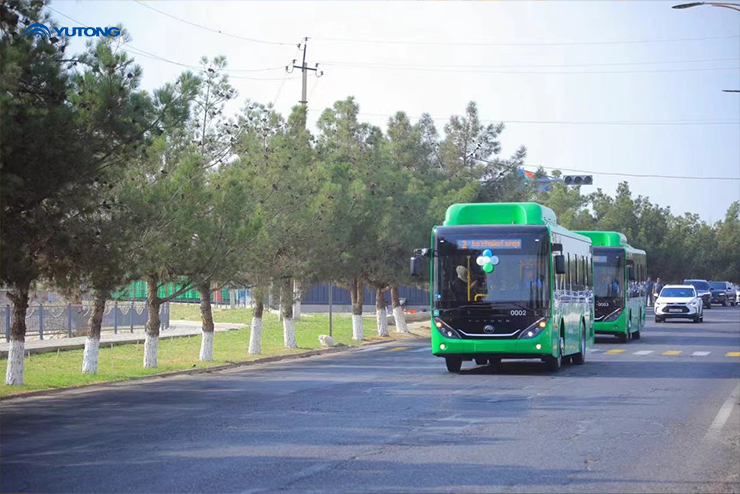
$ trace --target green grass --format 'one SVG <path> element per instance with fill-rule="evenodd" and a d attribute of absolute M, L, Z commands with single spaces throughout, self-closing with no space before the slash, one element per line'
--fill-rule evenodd
<path fill-rule="evenodd" d="M 320 348 L 318 334 L 328 334 L 328 314 L 304 314 L 301 320 L 294 323 L 299 349 L 284 349 L 282 325 L 275 315 L 265 313 L 263 319 L 262 354 L 255 356 L 247 355 L 247 350 L 252 313 L 251 309 L 214 310 L 214 322 L 244 323 L 245 329 L 223 332 L 217 332 L 214 339 L 214 362 L 199 362 L 200 335 L 190 337 L 161 340 L 159 344 L 158 369 L 143 369 L 143 345 L 132 344 L 106 347 L 101 343 L 98 374 L 81 374 L 82 350 L 72 350 L 55 353 L 37 354 L 25 358 L 24 386 L 0 385 L 0 397 L 35 390 L 80 385 L 98 382 L 119 381 L 177 370 L 204 368 L 228 363 L 250 361 L 261 357 L 294 354 Z M 352 338 L 351 318 L 343 315 L 335 315 L 333 319 L 333 336 L 335 341 L 350 345 L 359 345 Z M 200 320 L 199 307 L 194 304 L 172 304 L 171 319 Z M 365 319 L 365 332 L 369 340 L 376 340 L 374 320 Z M 7 358 L 0 361 L 3 376 L 7 363 Z"/>

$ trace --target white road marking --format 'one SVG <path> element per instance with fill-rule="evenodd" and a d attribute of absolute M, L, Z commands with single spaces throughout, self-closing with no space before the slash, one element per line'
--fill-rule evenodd
<path fill-rule="evenodd" d="M 588 350 L 589 352 L 594 353 L 603 351 L 600 349 L 592 348 Z"/>
<path fill-rule="evenodd" d="M 418 348 L 410 351 L 410 353 L 424 352 L 428 352 L 431 353 L 431 348 L 429 347 L 421 347 L 423 348 Z"/>
<path fill-rule="evenodd" d="M 637 351 L 632 354 L 637 355 L 648 355 L 652 353 L 654 353 L 654 351 L 650 351 L 644 350 L 642 351 Z"/>
<path fill-rule="evenodd" d="M 705 437 L 707 439 L 718 439 L 721 432 L 722 428 L 729 418 L 731 414 L 733 406 L 735 406 L 737 401 L 740 396 L 740 384 L 738 384 L 724 403 L 718 412 Z"/>
<path fill-rule="evenodd" d="M 692 356 L 698 356 L 700 357 L 709 355 L 712 352 L 704 351 L 697 351 L 692 353 Z"/>

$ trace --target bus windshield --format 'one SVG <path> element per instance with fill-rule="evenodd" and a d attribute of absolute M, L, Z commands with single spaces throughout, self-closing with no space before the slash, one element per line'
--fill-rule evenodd
<path fill-rule="evenodd" d="M 624 279 L 625 275 L 624 250 L 619 248 L 595 247 L 593 256 L 594 270 L 594 290 L 595 298 L 605 300 L 610 302 L 609 306 L 621 306 L 624 299 Z"/>
<path fill-rule="evenodd" d="M 541 309 L 549 307 L 549 239 L 546 228 L 529 227 L 527 231 L 514 231 L 510 228 L 473 227 L 454 233 L 438 233 L 434 287 L 435 309 L 453 309 L 463 307 L 497 307 L 517 309 Z"/>

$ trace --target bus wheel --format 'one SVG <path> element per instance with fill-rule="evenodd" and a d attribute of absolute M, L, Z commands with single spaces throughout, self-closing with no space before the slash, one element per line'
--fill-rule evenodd
<path fill-rule="evenodd" d="M 445 357 L 446 365 L 448 371 L 454 373 L 460 372 L 462 364 L 462 359 L 459 357 Z"/>
<path fill-rule="evenodd" d="M 631 328 L 631 314 L 629 314 L 626 323 L 626 332 L 623 334 L 621 333 L 617 335 L 619 343 L 626 343 L 629 341 L 631 333 L 630 334 Z"/>
<path fill-rule="evenodd" d="M 580 352 L 571 356 L 572 363 L 576 365 L 582 365 L 585 363 L 586 355 L 586 333 L 585 326 L 582 322 L 581 327 L 581 337 Z"/>
<path fill-rule="evenodd" d="M 564 344 L 564 340 L 561 335 L 559 348 L 557 357 L 549 356 L 545 357 L 543 360 L 545 364 L 548 371 L 555 372 L 559 371 L 562 366 L 563 356 L 562 358 Z"/>

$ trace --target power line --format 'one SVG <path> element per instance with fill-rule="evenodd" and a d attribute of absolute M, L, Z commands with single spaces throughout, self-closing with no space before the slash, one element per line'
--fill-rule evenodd
<path fill-rule="evenodd" d="M 538 165 L 524 165 L 527 166 L 541 168 L 549 170 L 556 170 L 590 174 L 595 175 L 618 176 L 636 178 L 649 178 L 672 179 L 708 180 L 725 180 L 740 181 L 740 177 L 729 177 L 707 176 L 683 176 L 673 175 L 651 174 L 637 174 L 613 172 L 605 172 L 555 167 L 549 167 Z"/>
<path fill-rule="evenodd" d="M 740 125 L 740 120 L 685 120 L 663 121 L 557 121 L 535 120 L 491 120 L 481 119 L 480 122 L 485 123 L 526 124 L 553 124 L 576 125 Z M 359 113 L 363 117 L 378 117 L 391 118 L 396 115 L 372 113 Z M 429 117 L 436 121 L 448 121 L 450 117 Z M 406 115 L 406 116 L 411 119 L 418 119 L 422 117 Z M 318 109 L 310 109 L 307 111 L 323 111 Z"/>
<path fill-rule="evenodd" d="M 460 73 L 496 74 L 557 75 L 599 74 L 607 74 L 611 75 L 618 74 L 651 73 L 699 72 L 729 70 L 740 70 L 740 66 L 726 67 L 694 68 L 670 69 L 632 70 L 610 71 L 511 71 L 489 70 L 468 70 L 436 68 L 429 68 L 397 65 L 395 66 L 367 66 L 359 64 L 349 63 L 344 63 L 343 66 L 351 68 L 376 70 L 380 69 L 404 71 L 437 72 Z M 341 65 L 324 62 L 322 63 L 326 65 Z"/>
<path fill-rule="evenodd" d="M 408 45 L 441 46 L 565 46 L 598 45 L 636 44 L 647 43 L 682 42 L 735 39 L 740 38 L 737 34 L 727 36 L 702 37 L 694 38 L 653 39 L 635 40 L 593 41 L 573 42 L 543 42 L 539 43 L 531 42 L 476 42 L 472 41 L 454 42 L 428 41 L 398 40 L 370 40 L 338 38 L 311 38 L 316 41 L 323 42 L 358 43 L 381 44 Z"/>
<path fill-rule="evenodd" d="M 152 7 L 136 0 L 131 0 L 141 6 L 176 20 L 198 28 L 225 36 L 250 42 L 273 45 L 290 46 L 296 45 L 293 43 L 279 42 L 263 40 L 236 35 L 202 25 L 183 19 Z"/>
<path fill-rule="evenodd" d="M 344 65 L 362 67 L 398 67 L 403 68 L 412 67 L 417 68 L 440 69 L 444 68 L 455 69 L 471 68 L 476 69 L 526 68 L 557 68 L 580 67 L 605 66 L 642 65 L 678 64 L 687 63 L 704 63 L 713 62 L 732 61 L 739 62 L 740 58 L 736 57 L 729 57 L 725 58 L 682 60 L 652 61 L 624 62 L 605 62 L 599 63 L 565 64 L 525 65 L 481 65 L 459 64 L 395 64 L 382 62 L 372 63 L 374 62 L 364 63 L 337 61 L 322 61 L 321 63 L 325 65 L 344 66 Z"/>

